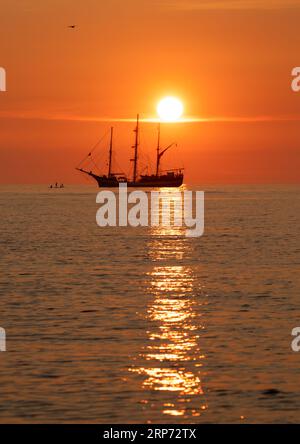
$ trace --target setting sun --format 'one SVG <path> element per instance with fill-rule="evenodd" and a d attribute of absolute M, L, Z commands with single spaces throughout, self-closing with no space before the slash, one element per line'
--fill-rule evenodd
<path fill-rule="evenodd" d="M 183 113 L 183 106 L 182 102 L 178 99 L 174 97 L 165 97 L 165 98 L 161 100 L 158 104 L 157 108 L 157 112 L 161 120 L 167 122 L 174 122 L 179 120 Z"/>

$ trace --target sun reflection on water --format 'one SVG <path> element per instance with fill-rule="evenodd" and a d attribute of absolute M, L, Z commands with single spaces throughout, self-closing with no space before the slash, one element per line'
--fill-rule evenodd
<path fill-rule="evenodd" d="M 148 324 L 148 342 L 142 350 L 140 357 L 143 361 L 140 366 L 133 366 L 129 369 L 143 377 L 142 384 L 147 399 L 144 400 L 145 405 L 158 409 L 165 415 L 182 417 L 186 419 L 199 416 L 207 409 L 201 378 L 201 371 L 205 356 L 200 347 L 200 337 L 203 326 L 201 318 L 201 304 L 203 293 L 196 286 L 192 268 L 183 264 L 177 264 L 178 257 L 184 257 L 188 248 L 186 239 L 176 234 L 172 237 L 172 228 L 168 231 L 170 235 L 165 243 L 163 238 L 156 238 L 161 233 L 157 227 L 149 244 L 150 256 L 155 265 L 147 274 L 149 282 L 147 292 L 152 297 L 149 301 L 146 316 Z M 167 251 L 168 256 L 173 254 L 173 262 L 166 265 L 162 259 Z M 162 236 L 166 234 L 165 227 Z"/>

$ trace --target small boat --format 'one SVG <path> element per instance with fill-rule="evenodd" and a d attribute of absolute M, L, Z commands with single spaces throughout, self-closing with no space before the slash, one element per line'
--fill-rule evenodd
<path fill-rule="evenodd" d="M 158 141 L 156 151 L 156 169 L 155 174 L 147 175 L 138 175 L 138 163 L 139 133 L 139 116 L 138 114 L 136 127 L 134 130 L 135 133 L 134 158 L 130 160 L 133 162 L 133 175 L 132 179 L 128 179 L 123 173 L 112 173 L 112 166 L 113 142 L 113 128 L 111 128 L 108 164 L 108 170 L 107 175 L 98 175 L 92 171 L 88 171 L 80 167 L 75 168 L 79 171 L 93 178 L 97 183 L 100 188 L 105 187 L 109 188 L 118 187 L 122 183 L 126 183 L 128 187 L 179 187 L 182 185 L 184 176 L 183 173 L 183 168 L 171 169 L 164 171 L 160 171 L 160 162 L 163 155 L 172 147 L 177 144 L 173 143 L 164 149 L 161 149 L 160 144 L 160 124 L 158 127 Z"/>
<path fill-rule="evenodd" d="M 52 189 L 60 189 L 64 188 L 64 184 L 63 183 L 59 185 L 57 181 L 55 184 L 55 185 L 50 184 L 49 188 Z"/>

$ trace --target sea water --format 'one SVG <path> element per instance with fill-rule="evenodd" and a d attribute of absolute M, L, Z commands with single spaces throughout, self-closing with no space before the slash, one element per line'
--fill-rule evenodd
<path fill-rule="evenodd" d="M 0 327 L 6 332 L 6 351 L 0 353 L 0 422 L 31 422 L 156 423 L 295 422 L 300 420 L 300 354 L 292 351 L 292 329 L 300 325 L 300 223 L 300 189 L 296 186 L 200 186 L 187 189 L 205 191 L 205 234 L 198 238 L 186 238 L 179 227 L 99 227 L 96 223 L 96 195 L 99 190 L 93 186 L 68 186 L 64 189 L 48 189 L 47 185 L 31 186 L 0 187 L 1 232 L 0 243 Z"/>

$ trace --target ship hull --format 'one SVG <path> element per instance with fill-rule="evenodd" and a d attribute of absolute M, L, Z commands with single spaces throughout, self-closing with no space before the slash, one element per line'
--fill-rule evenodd
<path fill-rule="evenodd" d="M 103 180 L 100 176 L 98 180 L 97 178 L 96 180 L 98 184 L 99 188 L 112 188 L 119 187 L 120 184 L 125 184 L 128 186 L 126 187 L 135 188 L 144 188 L 167 187 L 173 187 L 177 188 L 181 186 L 183 182 L 183 178 L 177 178 L 174 180 L 166 180 L 140 181 L 134 182 L 130 181 L 126 182 L 113 181 L 109 181 Z"/>
<path fill-rule="evenodd" d="M 100 188 L 117 188 L 121 184 L 125 184 L 131 188 L 147 188 L 168 187 L 172 187 L 177 188 L 181 186 L 183 182 L 183 175 L 181 174 L 174 175 L 150 176 L 143 176 L 137 181 L 128 181 L 124 180 L 120 181 L 114 176 L 110 177 L 104 176 L 99 176 L 90 172 L 86 174 L 91 176 L 97 183 Z"/>

